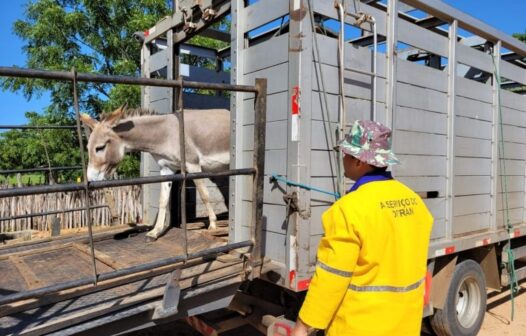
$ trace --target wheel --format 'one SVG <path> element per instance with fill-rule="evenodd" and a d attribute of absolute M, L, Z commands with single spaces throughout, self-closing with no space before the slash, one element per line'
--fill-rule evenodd
<path fill-rule="evenodd" d="M 479 264 L 472 260 L 465 260 L 457 265 L 453 274 L 443 309 L 437 309 L 431 319 L 431 325 L 436 334 L 440 336 L 465 336 L 476 335 L 481 327 L 486 309 L 486 288 L 484 274 Z"/>

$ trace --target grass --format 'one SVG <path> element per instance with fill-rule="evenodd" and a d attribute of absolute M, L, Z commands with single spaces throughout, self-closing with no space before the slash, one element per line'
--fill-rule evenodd
<path fill-rule="evenodd" d="M 31 184 L 32 185 L 37 185 L 45 183 L 45 178 L 43 174 L 39 173 L 33 173 L 29 174 L 23 174 L 21 177 L 22 184 L 27 185 Z M 16 175 L 11 175 L 9 176 L 0 176 L 0 183 L 5 185 L 6 181 L 9 185 L 15 185 L 17 184 L 17 180 Z"/>

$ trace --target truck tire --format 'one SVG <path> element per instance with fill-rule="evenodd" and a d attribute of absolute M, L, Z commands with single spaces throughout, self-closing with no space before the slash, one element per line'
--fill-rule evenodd
<path fill-rule="evenodd" d="M 486 302 L 487 298 L 485 280 L 483 272 L 479 264 L 472 260 L 466 260 L 456 265 L 452 277 L 443 309 L 437 309 L 430 320 L 432 328 L 438 336 L 465 336 L 476 335 L 481 327 L 486 309 Z"/>

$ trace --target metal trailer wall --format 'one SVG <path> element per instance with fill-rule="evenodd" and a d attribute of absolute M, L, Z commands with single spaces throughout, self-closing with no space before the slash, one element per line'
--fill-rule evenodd
<path fill-rule="evenodd" d="M 171 48 L 167 47 L 166 39 L 158 39 L 142 48 L 142 76 L 148 78 L 164 78 L 173 79 L 172 63 L 176 57 L 170 54 Z M 158 113 L 163 114 L 172 113 L 172 88 L 146 86 L 142 88 L 142 106 L 154 110 Z M 222 69 L 217 71 L 182 63 L 181 62 L 179 72 L 183 80 L 198 81 L 214 83 L 230 83 L 229 74 Z M 224 96 L 211 96 L 194 93 L 184 93 L 183 101 L 185 109 L 192 109 L 229 108 L 229 99 Z M 146 223 L 154 223 L 158 209 L 160 190 L 160 184 L 143 185 L 143 198 L 144 212 L 143 217 Z M 192 55 L 197 57 L 217 60 L 217 52 L 213 50 L 184 44 L 180 48 L 180 54 Z M 149 153 L 141 153 L 141 176 L 155 176 L 160 174 L 160 169 L 157 163 Z M 215 184 L 207 183 L 211 203 L 217 213 L 225 212 L 227 209 L 222 196 Z M 194 197 L 188 201 L 188 205 L 193 207 L 198 217 L 206 217 L 206 210 L 199 197 L 195 197 L 195 192 Z"/>
<path fill-rule="evenodd" d="M 438 192 L 438 197 L 424 199 L 435 218 L 429 257 L 443 255 L 445 247 L 452 246 L 457 250 L 472 248 L 484 242 L 501 240 L 509 236 L 504 224 L 503 180 L 507 185 L 510 220 L 517 235 L 524 234 L 526 134 L 526 97 L 504 90 L 500 91 L 502 110 L 504 156 L 499 158 L 500 131 L 497 82 L 492 81 L 494 70 L 493 56 L 502 77 L 526 85 L 526 70 L 499 58 L 501 47 L 498 35 L 490 41 L 496 43 L 494 55 L 467 46 L 458 41 L 458 25 L 467 30 L 474 19 L 466 16 L 458 17 L 463 21 L 447 20 L 446 34 L 439 34 L 391 14 L 397 12 L 398 2 L 390 1 L 385 11 L 362 3 L 360 10 L 375 17 L 379 35 L 387 37 L 387 50 L 378 53 L 377 74 L 377 120 L 394 128 L 393 147 L 403 164 L 393 168 L 394 176 L 418 192 Z M 317 246 L 322 234 L 321 215 L 333 201 L 334 197 L 303 189 L 268 182 L 273 172 L 293 181 L 335 192 L 336 161 L 327 136 L 334 136 L 338 119 L 338 39 L 319 34 L 314 38 L 306 0 L 274 1 L 259 1 L 245 7 L 242 0 L 232 2 L 232 84 L 249 84 L 257 77 L 268 77 L 268 106 L 263 217 L 265 217 L 263 255 L 273 260 L 281 277 L 277 282 L 298 291 L 305 288 L 314 269 Z M 372 72 L 372 53 L 370 48 L 345 43 L 345 86 L 346 118 L 349 123 L 357 119 L 370 119 L 372 107 L 372 76 L 360 72 Z M 253 131 L 253 98 L 248 94 L 237 93 L 232 99 L 233 123 L 233 143 L 232 158 L 234 167 L 245 167 L 252 159 L 250 136 Z M 230 210 L 231 239 L 247 238 L 246 218 L 250 210 L 250 181 L 245 177 L 236 177 L 232 179 Z M 290 14 L 289 32 L 252 45 L 247 42 L 247 33 Z M 441 56 L 444 68 L 437 69 L 394 56 L 407 46 Z M 332 0 L 312 0 L 313 12 L 338 21 L 338 14 Z M 292 141 L 292 100 L 296 95 L 295 86 L 300 89 L 299 102 L 301 112 L 298 141 Z M 461 77 L 461 64 L 490 73 L 490 80 L 484 83 Z M 296 213 L 288 217 L 283 194 L 297 192 L 301 216 Z M 346 17 L 347 24 L 356 24 L 355 18 Z M 372 30 L 368 22 L 361 25 L 364 30 Z M 416 6 L 421 2 L 437 2 L 431 1 L 407 1 Z M 458 14 L 453 8 L 444 5 L 452 14 Z M 505 164 L 505 173 L 499 166 L 502 160 Z M 328 110 L 324 111 L 325 96 L 328 103 Z M 319 61 L 315 49 L 317 42 L 319 49 Z M 519 42 L 519 51 L 525 47 Z"/>

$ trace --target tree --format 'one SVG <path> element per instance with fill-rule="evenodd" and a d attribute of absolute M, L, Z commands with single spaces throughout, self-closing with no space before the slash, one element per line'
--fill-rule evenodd
<path fill-rule="evenodd" d="M 80 157 L 76 132 L 68 129 L 29 129 L 27 130 L 14 130 L 3 133 L 0 139 L 0 169 L 19 169 L 40 167 L 45 168 L 61 166 L 71 166 L 73 162 L 80 162 Z M 25 115 L 28 120 L 28 125 L 34 126 L 51 125 L 66 125 L 71 124 L 71 120 L 66 116 L 61 116 L 47 111 L 41 115 L 35 112 L 27 112 Z M 64 181 L 74 181 L 75 177 L 79 175 L 79 171 L 66 170 L 61 172 L 55 171 L 47 177 L 52 181 L 57 181 L 59 177 Z"/>
<path fill-rule="evenodd" d="M 68 71 L 74 66 L 78 72 L 99 73 L 109 75 L 138 75 L 140 68 L 140 44 L 133 37 L 133 32 L 142 31 L 152 26 L 162 17 L 171 13 L 167 0 L 37 0 L 26 3 L 26 19 L 14 22 L 14 33 L 26 42 L 24 50 L 27 56 L 27 67 L 37 69 L 60 70 Z M 83 111 L 96 115 L 102 112 L 106 106 L 120 103 L 113 100 L 130 99 L 129 106 L 139 101 L 139 88 L 97 83 L 81 83 L 79 87 L 79 102 Z M 63 82 L 26 79 L 4 79 L 2 83 L 3 88 L 13 91 L 22 91 L 27 98 L 47 90 L 51 92 L 51 112 L 62 114 L 72 114 L 72 84 Z"/>
<path fill-rule="evenodd" d="M 109 75 L 123 75 L 140 76 L 140 44 L 133 37 L 133 33 L 150 28 L 162 17 L 171 13 L 168 0 L 37 0 L 26 2 L 25 19 L 17 20 L 13 27 L 15 34 L 25 41 L 24 50 L 27 57 L 26 66 L 30 68 L 39 69 L 69 71 L 73 67 L 79 72 L 99 73 Z M 2 166 L 9 162 L 10 168 L 30 168 L 49 164 L 53 166 L 79 164 L 78 144 L 71 137 L 76 139 L 75 132 L 50 130 L 38 132 L 18 131 L 14 130 L 0 134 Z M 32 112 L 26 115 L 30 123 L 51 123 L 74 124 L 73 98 L 71 83 L 55 81 L 18 78 L 6 78 L 0 80 L 1 89 L 23 93 L 27 99 L 49 90 L 51 97 L 51 103 L 42 116 Z M 79 104 L 82 111 L 96 116 L 126 102 L 130 106 L 138 106 L 140 102 L 140 88 L 136 86 L 116 85 L 96 83 L 78 83 Z M 128 159 L 123 168 L 127 175 L 138 171 L 138 163 Z M 49 162 L 41 143 L 37 145 L 39 137 L 48 145 Z M 24 149 L 22 155 L 16 155 L 20 148 Z"/>
<path fill-rule="evenodd" d="M 514 37 L 520 40 L 521 41 L 526 43 L 526 32 L 524 33 L 514 33 L 513 36 Z"/>

